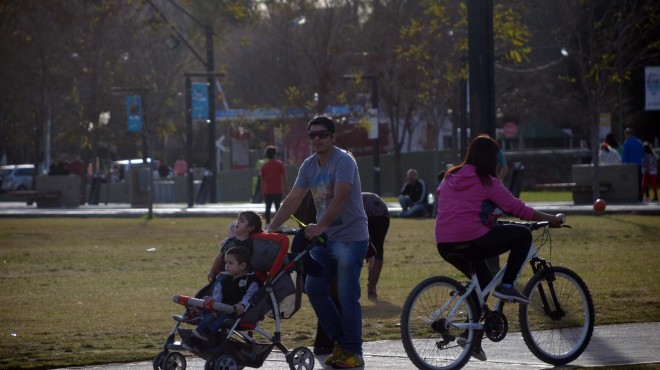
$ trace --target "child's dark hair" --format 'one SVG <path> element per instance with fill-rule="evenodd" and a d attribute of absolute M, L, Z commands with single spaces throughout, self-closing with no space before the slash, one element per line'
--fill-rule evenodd
<path fill-rule="evenodd" d="M 253 226 L 255 228 L 249 233 L 251 234 L 261 232 L 263 232 L 262 225 L 262 220 L 261 216 L 257 213 L 253 211 L 244 211 L 239 213 L 238 217 L 245 217 L 247 221 L 249 226 Z"/>
<path fill-rule="evenodd" d="M 248 264 L 247 265 L 249 269 L 250 265 L 250 253 L 248 249 L 242 246 L 238 246 L 240 247 L 233 247 L 228 250 L 225 254 L 225 260 L 227 255 L 231 255 L 235 257 L 235 258 L 239 264 L 244 263 Z"/>

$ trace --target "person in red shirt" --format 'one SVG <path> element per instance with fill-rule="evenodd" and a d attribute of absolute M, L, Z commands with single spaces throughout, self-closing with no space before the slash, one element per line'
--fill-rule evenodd
<path fill-rule="evenodd" d="M 260 172 L 262 188 L 262 192 L 266 207 L 264 216 L 267 225 L 270 223 L 271 215 L 271 207 L 274 203 L 276 213 L 279 209 L 283 192 L 286 190 L 287 186 L 285 166 L 284 166 L 283 162 L 275 158 L 277 154 L 277 149 L 273 146 L 268 146 L 265 151 L 266 156 L 268 160 L 261 168 Z"/>
<path fill-rule="evenodd" d="M 188 168 L 187 163 L 184 159 L 183 156 L 179 156 L 179 157 L 175 163 L 173 168 L 174 176 L 185 176 L 187 173 Z"/>

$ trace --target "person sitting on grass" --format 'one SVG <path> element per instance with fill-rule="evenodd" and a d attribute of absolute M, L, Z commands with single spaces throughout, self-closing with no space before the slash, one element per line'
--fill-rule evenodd
<path fill-rule="evenodd" d="M 408 169 L 406 176 L 406 180 L 402 187 L 399 196 L 399 202 L 402 208 L 402 211 L 399 216 L 405 218 L 416 217 L 424 217 L 427 211 L 428 199 L 426 192 L 426 186 L 424 181 L 420 179 L 416 170 L 414 169 Z"/>
<path fill-rule="evenodd" d="M 195 337 L 204 341 L 208 341 L 221 327 L 224 321 L 233 317 L 241 316 L 244 312 L 252 296 L 256 293 L 259 288 L 259 283 L 257 278 L 251 270 L 249 262 L 250 258 L 250 252 L 244 247 L 233 247 L 227 251 L 224 257 L 225 263 L 225 270 L 221 273 L 227 277 L 218 279 L 214 286 L 212 296 L 208 296 L 204 297 L 205 305 L 211 301 L 216 302 L 220 302 L 234 307 L 234 314 L 225 313 L 221 313 L 213 311 L 204 311 L 203 317 L 199 325 L 191 332 Z"/>

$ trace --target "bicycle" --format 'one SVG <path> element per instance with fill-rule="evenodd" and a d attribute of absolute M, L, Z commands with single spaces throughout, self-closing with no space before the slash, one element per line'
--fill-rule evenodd
<path fill-rule="evenodd" d="M 481 338 L 476 337 L 482 330 L 487 338 L 495 342 L 503 340 L 508 332 L 508 321 L 503 310 L 505 302 L 497 298 L 493 310 L 489 309 L 485 297 L 495 289 L 503 277 L 506 266 L 505 264 L 483 290 L 480 286 L 475 273 L 471 273 L 469 282 L 463 284 L 450 277 L 434 276 L 427 278 L 414 287 L 404 303 L 400 328 L 403 345 L 410 360 L 420 369 L 461 369 L 471 357 L 474 346 L 480 346 Z M 552 247 L 550 225 L 547 221 L 533 222 L 498 221 L 523 225 L 532 230 L 542 230 L 541 234 L 532 243 L 527 259 L 532 269 L 533 275 L 527 283 L 522 292 L 529 300 L 529 304 L 519 306 L 518 314 L 521 333 L 527 347 L 541 361 L 557 366 L 571 362 L 581 355 L 589 344 L 593 331 L 595 316 L 593 301 L 587 286 L 578 274 L 564 267 L 552 266 L 550 262 L 538 256 L 538 251 L 546 244 Z M 518 274 L 518 279 L 524 268 L 524 264 Z"/>

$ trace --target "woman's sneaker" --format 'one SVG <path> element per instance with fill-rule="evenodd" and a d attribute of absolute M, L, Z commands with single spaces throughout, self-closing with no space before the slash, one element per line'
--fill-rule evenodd
<path fill-rule="evenodd" d="M 500 286 L 496 287 L 493 293 L 493 296 L 505 300 L 513 301 L 517 302 L 521 304 L 529 304 L 529 299 L 512 287 L 508 288 L 503 287 L 503 285 L 498 285 Z"/>
<path fill-rule="evenodd" d="M 486 361 L 487 357 L 485 353 L 481 347 L 481 343 L 477 344 L 475 343 L 472 348 L 471 356 L 476 359 L 480 361 Z M 459 346 L 464 347 L 468 344 L 467 337 L 467 333 L 462 333 L 457 339 L 456 341 Z"/>
<path fill-rule="evenodd" d="M 336 369 L 348 369 L 353 368 L 364 367 L 365 363 L 362 354 L 348 352 L 342 350 L 342 354 L 339 356 L 334 358 L 332 362 L 329 365 Z"/>

